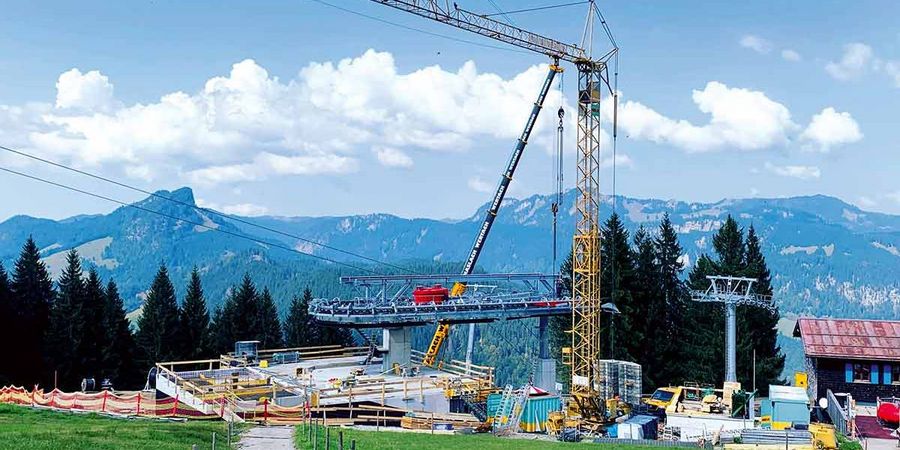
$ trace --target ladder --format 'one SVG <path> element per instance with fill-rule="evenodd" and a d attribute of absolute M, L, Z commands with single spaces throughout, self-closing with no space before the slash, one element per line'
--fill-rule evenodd
<path fill-rule="evenodd" d="M 482 423 L 487 420 L 488 416 L 485 403 L 477 401 L 475 391 L 466 391 L 459 396 L 464 402 L 473 416 L 474 416 Z"/>
<path fill-rule="evenodd" d="M 514 433 L 518 430 L 520 421 L 525 408 L 531 386 L 530 381 L 517 393 L 513 390 L 511 385 L 507 385 L 501 397 L 500 403 L 494 417 L 493 428 L 494 434 L 499 435 L 505 435 Z"/>

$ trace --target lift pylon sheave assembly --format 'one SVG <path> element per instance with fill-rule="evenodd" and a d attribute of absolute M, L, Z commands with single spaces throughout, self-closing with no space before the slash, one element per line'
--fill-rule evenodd
<path fill-rule="evenodd" d="M 756 294 L 752 293 L 753 285 L 758 281 L 753 278 L 726 276 L 706 276 L 710 281 L 709 287 L 704 291 L 692 291 L 692 300 L 700 302 L 717 303 L 723 304 L 725 308 L 726 328 L 726 367 L 725 382 L 736 382 L 736 311 L 738 305 L 743 305 L 763 308 L 770 311 L 777 311 L 771 296 Z"/>

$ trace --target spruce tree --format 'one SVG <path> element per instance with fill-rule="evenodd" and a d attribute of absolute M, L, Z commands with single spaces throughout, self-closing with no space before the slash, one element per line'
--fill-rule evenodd
<path fill-rule="evenodd" d="M 72 249 L 66 255 L 66 266 L 57 283 L 58 287 L 57 297 L 52 307 L 50 318 L 50 326 L 47 337 L 47 349 L 53 370 L 57 373 L 58 387 L 63 390 L 70 390 L 80 386 L 81 379 L 85 376 L 86 366 L 81 352 L 85 336 L 84 334 L 86 323 L 83 309 L 85 294 L 85 288 L 80 258 L 76 250 Z"/>
<path fill-rule="evenodd" d="M 12 312 L 10 332 L 18 344 L 9 349 L 8 359 L 15 361 L 9 376 L 16 385 L 32 386 L 42 381 L 46 384 L 52 380 L 52 371 L 46 370 L 45 355 L 49 356 L 46 346 L 45 339 L 50 319 L 50 307 L 55 295 L 53 284 L 45 264 L 40 260 L 40 252 L 33 238 L 29 237 L 14 265 L 11 284 L 12 298 L 10 305 Z"/>
<path fill-rule="evenodd" d="M 180 331 L 177 301 L 175 291 L 165 266 L 161 265 L 144 302 L 138 324 L 139 328 L 136 337 L 136 341 L 142 352 L 143 364 L 148 367 L 158 362 L 169 361 L 180 358 L 178 346 Z"/>
<path fill-rule="evenodd" d="M 270 349 L 283 347 L 282 331 L 278 311 L 270 292 L 266 286 L 259 298 L 259 317 L 258 328 L 259 334 L 257 339 L 260 341 L 260 348 Z"/>
<path fill-rule="evenodd" d="M 184 359 L 193 360 L 213 357 L 210 332 L 210 319 L 198 270 L 196 266 L 192 271 L 186 295 L 180 310 L 181 336 L 181 354 Z"/>
<path fill-rule="evenodd" d="M 258 340 L 261 331 L 259 317 L 259 294 L 249 274 L 245 273 L 240 286 L 235 293 L 230 299 L 233 303 L 230 320 L 233 331 L 233 341 L 250 340 Z"/>
<path fill-rule="evenodd" d="M 681 373 L 682 377 L 681 382 L 687 381 L 717 385 L 721 385 L 725 366 L 724 351 L 724 315 L 721 305 L 691 301 L 687 305 L 680 343 L 685 352 L 679 356 L 684 362 Z M 709 285 L 708 275 L 718 274 L 716 264 L 708 255 L 702 254 L 690 272 L 688 284 L 692 290 L 705 290 Z"/>
<path fill-rule="evenodd" d="M 84 368 L 84 376 L 93 377 L 99 384 L 101 380 L 102 368 L 101 364 L 104 351 L 104 346 L 108 344 L 105 340 L 107 333 L 105 328 L 106 324 L 104 320 L 106 303 L 104 286 L 95 268 L 91 268 L 84 283 L 84 293 L 81 308 L 84 325 L 82 332 L 82 336 L 78 352 Z"/>
<path fill-rule="evenodd" d="M 785 357 L 777 343 L 777 325 L 779 318 L 778 312 L 756 307 L 743 306 L 738 309 L 738 336 L 742 338 L 739 342 L 738 353 L 740 355 L 756 355 L 756 388 L 765 394 L 770 384 L 783 384 L 781 374 L 784 367 Z M 754 286 L 754 293 L 767 296 L 772 296 L 771 275 L 762 252 L 759 238 L 752 224 L 747 231 L 744 276 L 758 280 Z M 752 388 L 753 378 L 753 364 L 738 364 L 737 371 L 738 379 L 747 389 Z"/>
<path fill-rule="evenodd" d="M 0 263 L 0 342 L 14 342 L 15 337 L 11 334 L 13 323 L 13 311 L 11 307 L 12 295 L 9 278 L 7 273 L 1 261 Z M 5 386 L 11 384 L 12 368 L 15 363 L 11 358 L 0 358 L 0 386 Z"/>
<path fill-rule="evenodd" d="M 210 326 L 210 339 L 212 348 L 214 353 L 224 354 L 232 350 L 234 342 L 231 335 L 232 331 L 230 326 L 226 322 L 224 309 L 230 302 L 231 294 L 227 294 L 225 305 L 221 305 L 215 308 L 212 315 Z"/>
<path fill-rule="evenodd" d="M 308 310 L 309 303 L 312 299 L 312 294 L 309 288 L 305 288 L 301 297 L 296 295 L 292 298 L 287 317 L 284 323 L 284 338 L 286 347 L 302 347 L 311 346 L 314 338 L 311 334 L 312 329 L 308 326 L 310 318 Z"/>
<path fill-rule="evenodd" d="M 667 383 L 660 377 L 667 362 L 664 358 L 664 353 L 659 346 L 668 340 L 667 306 L 660 287 L 660 268 L 656 258 L 656 251 L 653 239 L 642 224 L 635 233 L 633 239 L 635 254 L 634 288 L 632 292 L 632 298 L 640 317 L 631 324 L 636 334 L 644 337 L 634 344 L 637 360 L 642 365 L 643 385 L 644 391 L 652 391 L 656 387 Z"/>
<path fill-rule="evenodd" d="M 634 259 L 633 252 L 629 244 L 629 234 L 616 213 L 613 213 L 603 226 L 601 232 L 601 301 L 614 303 L 621 314 L 604 314 L 601 320 L 603 324 L 601 342 L 601 355 L 608 358 L 633 361 L 637 349 L 635 345 L 643 340 L 643 336 L 637 335 L 638 330 L 631 325 L 637 320 L 643 320 L 643 317 L 635 317 L 640 314 L 633 304 L 631 292 L 634 287 Z"/>
<path fill-rule="evenodd" d="M 140 388 L 143 371 L 138 365 L 135 348 L 135 342 L 121 297 L 115 282 L 111 279 L 104 290 L 104 307 L 103 316 L 105 336 L 102 357 L 102 377 L 110 379 L 118 389 Z"/>
<path fill-rule="evenodd" d="M 683 253 L 677 233 L 668 213 L 665 213 L 659 225 L 654 244 L 656 259 L 659 268 L 658 285 L 660 299 L 665 305 L 665 327 L 660 330 L 655 340 L 658 344 L 656 352 L 660 354 L 661 361 L 667 361 L 658 370 L 656 383 L 664 385 L 683 383 L 686 373 L 690 365 L 691 350 L 684 345 L 686 328 L 690 326 L 685 317 L 688 304 L 688 292 L 681 277 L 684 267 L 681 257 Z"/>

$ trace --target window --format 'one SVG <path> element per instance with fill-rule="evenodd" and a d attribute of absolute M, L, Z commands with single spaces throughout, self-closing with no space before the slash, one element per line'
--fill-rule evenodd
<path fill-rule="evenodd" d="M 862 382 L 867 383 L 871 382 L 871 368 L 870 364 L 864 363 L 853 363 L 853 376 L 852 381 L 856 383 Z"/>
<path fill-rule="evenodd" d="M 894 364 L 890 366 L 891 368 L 891 376 L 892 384 L 900 384 L 900 364 Z"/>
<path fill-rule="evenodd" d="M 669 402 L 675 394 L 672 392 L 660 390 L 656 390 L 650 399 L 655 400 L 662 402 Z"/>

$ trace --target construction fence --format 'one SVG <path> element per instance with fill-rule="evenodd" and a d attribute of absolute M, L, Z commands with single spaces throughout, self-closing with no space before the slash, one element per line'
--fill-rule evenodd
<path fill-rule="evenodd" d="M 112 415 L 134 416 L 160 418 L 221 419 L 227 409 L 246 421 L 273 423 L 298 423 L 318 411 L 305 406 L 289 407 L 278 406 L 264 398 L 261 402 L 239 402 L 227 401 L 223 398 L 218 401 L 220 414 L 205 414 L 183 404 L 176 398 L 157 399 L 155 391 L 121 392 L 105 391 L 90 393 L 76 392 L 68 393 L 55 389 L 46 393 L 41 389 L 28 390 L 22 387 L 7 386 L 0 388 L 0 403 L 52 409 L 104 413 Z"/>

